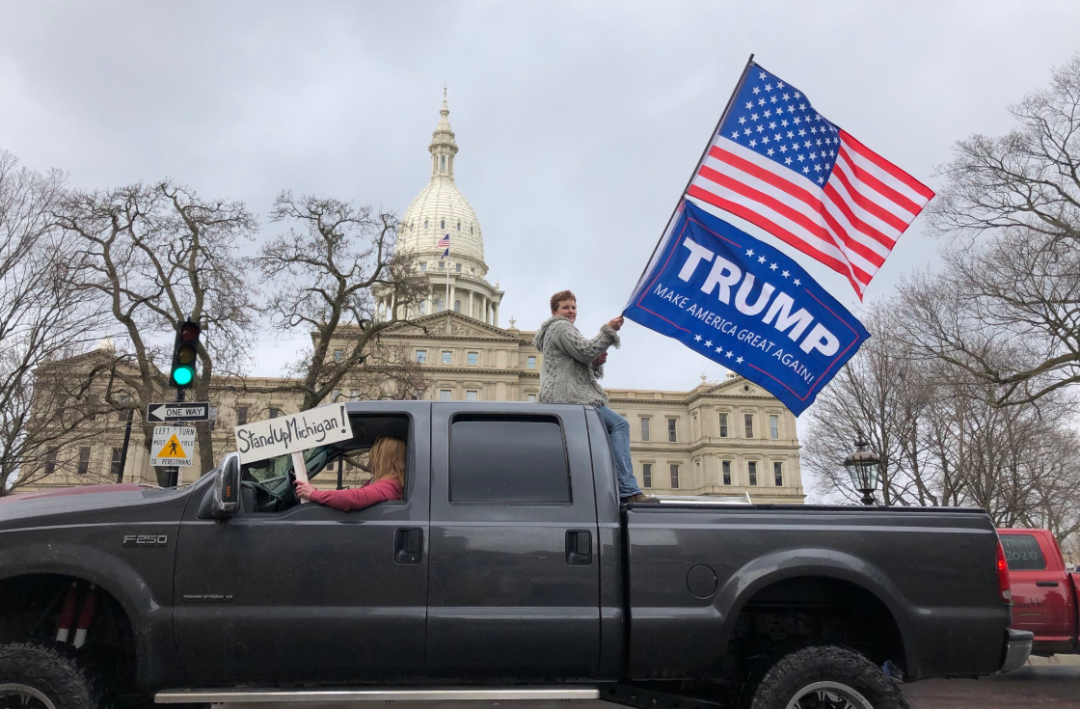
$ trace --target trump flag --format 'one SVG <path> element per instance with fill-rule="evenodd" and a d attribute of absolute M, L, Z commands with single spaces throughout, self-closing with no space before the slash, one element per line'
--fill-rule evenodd
<path fill-rule="evenodd" d="M 677 218 L 672 222 L 623 312 L 624 316 L 669 337 L 765 388 L 797 415 L 804 411 L 836 373 L 856 352 L 869 335 L 862 325 L 789 257 L 684 199 Z"/>

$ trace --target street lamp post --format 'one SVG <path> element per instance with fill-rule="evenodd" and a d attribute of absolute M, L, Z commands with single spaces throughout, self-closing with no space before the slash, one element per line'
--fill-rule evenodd
<path fill-rule="evenodd" d="M 871 450 L 867 450 L 868 444 L 860 435 L 855 443 L 856 450 L 843 461 L 843 465 L 847 470 L 855 489 L 863 494 L 862 503 L 867 506 L 876 504 L 872 493 L 876 490 L 878 482 L 880 461 Z"/>

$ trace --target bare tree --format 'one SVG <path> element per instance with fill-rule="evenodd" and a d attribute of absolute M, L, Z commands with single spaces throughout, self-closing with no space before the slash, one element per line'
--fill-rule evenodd
<path fill-rule="evenodd" d="M 195 398 L 206 399 L 216 368 L 238 369 L 249 344 L 255 293 L 238 248 L 251 239 L 257 223 L 242 203 L 223 200 L 203 201 L 193 190 L 167 181 L 151 185 L 138 184 L 110 191 L 72 194 L 57 217 L 61 227 L 80 242 L 81 255 L 92 271 L 78 282 L 78 287 L 105 300 L 133 368 L 117 367 L 113 373 L 133 396 L 129 404 L 111 396 L 107 402 L 115 408 L 144 408 L 166 394 L 169 346 L 178 323 L 188 318 L 202 323 L 205 332 L 199 347 L 200 373 L 194 387 Z M 211 435 L 207 424 L 196 425 L 202 471 L 211 470 L 214 460 Z M 142 423 L 145 446 L 151 446 L 153 425 Z M 158 483 L 165 483 L 164 469 L 156 470 Z"/>
<path fill-rule="evenodd" d="M 1080 381 L 1080 58 L 1080 53 L 1054 72 L 1048 89 L 1032 93 L 1011 109 L 1019 127 L 1002 137 L 976 135 L 957 143 L 954 159 L 941 169 L 949 183 L 929 209 L 933 225 L 951 241 L 944 253 L 944 273 L 914 277 L 902 288 L 909 306 L 905 337 L 919 352 L 949 362 L 970 378 L 993 385 L 994 405 L 1028 403 Z"/>
<path fill-rule="evenodd" d="M 380 333 L 404 321 L 409 307 L 420 304 L 427 283 L 415 273 L 411 260 L 395 252 L 398 219 L 391 213 L 377 213 L 369 207 L 357 208 L 338 200 L 307 197 L 296 199 L 288 191 L 277 198 L 271 219 L 293 225 L 287 232 L 264 245 L 257 259 L 264 281 L 273 287 L 266 309 L 276 329 L 287 332 L 298 330 L 312 338 L 312 346 L 288 372 L 296 378 L 275 387 L 259 387 L 264 393 L 291 393 L 300 397 L 300 411 L 316 407 L 336 391 L 365 398 L 413 398 L 427 386 L 419 368 L 399 349 L 380 342 Z M 377 292 L 392 298 L 393 304 L 381 318 L 377 309 Z"/>
<path fill-rule="evenodd" d="M 66 383 L 51 381 L 46 374 L 50 363 L 85 349 L 95 334 L 100 337 L 101 314 L 93 300 L 71 285 L 82 266 L 73 242 L 57 229 L 51 213 L 63 196 L 64 177 L 55 171 L 42 175 L 19 165 L 15 156 L 0 150 L 0 343 L 0 475 L 0 496 L 29 483 L 35 470 L 42 469 L 46 457 L 59 441 L 71 437 L 82 422 L 97 409 L 88 402 L 94 374 Z"/>
<path fill-rule="evenodd" d="M 1080 441 L 1072 429 L 1075 401 L 1061 392 L 1046 393 L 1036 404 L 1002 407 L 993 404 L 1000 396 L 1000 385 L 963 380 L 963 370 L 946 361 L 913 357 L 898 334 L 902 320 L 888 313 L 906 312 L 894 302 L 872 307 L 866 321 L 874 335 L 815 402 L 806 438 L 803 462 L 822 481 L 820 492 L 848 499 L 856 497 L 840 464 L 857 436 L 864 436 L 881 459 L 882 493 L 886 504 L 915 505 L 971 505 L 985 508 L 999 526 L 1030 525 L 1050 527 L 1064 537 L 1079 528 L 1077 482 L 1080 469 Z"/>
<path fill-rule="evenodd" d="M 947 475 L 942 479 L 931 465 L 924 444 L 925 412 L 931 407 L 935 393 L 929 382 L 925 365 L 905 355 L 895 334 L 896 325 L 888 303 L 870 306 L 863 320 L 874 335 L 822 393 L 813 405 L 803 451 L 804 466 L 815 472 L 823 484 L 822 491 L 853 501 L 860 498 L 853 490 L 841 463 L 853 450 L 856 439 L 863 438 L 879 457 L 883 500 L 885 505 L 947 505 L 955 502 L 957 491 Z"/>

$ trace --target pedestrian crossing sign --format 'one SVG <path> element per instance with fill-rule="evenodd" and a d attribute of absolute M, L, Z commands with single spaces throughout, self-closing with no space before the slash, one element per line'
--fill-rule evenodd
<path fill-rule="evenodd" d="M 185 427 L 163 426 L 157 426 L 154 430 L 151 452 L 152 454 L 150 462 L 152 466 L 168 466 L 189 467 L 193 465 L 192 455 L 195 441 L 195 429 Z"/>

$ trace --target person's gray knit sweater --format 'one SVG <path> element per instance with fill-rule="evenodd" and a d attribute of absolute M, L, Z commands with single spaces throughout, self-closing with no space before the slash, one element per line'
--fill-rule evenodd
<path fill-rule="evenodd" d="M 543 355 L 539 401 L 546 403 L 570 403 L 590 405 L 606 405 L 609 399 L 598 381 L 603 375 L 603 368 L 593 366 L 593 362 L 611 346 L 620 347 L 620 341 L 616 331 L 605 323 L 600 332 L 593 340 L 586 339 L 569 320 L 562 316 L 555 316 L 544 322 L 540 327 L 533 342 Z"/>

